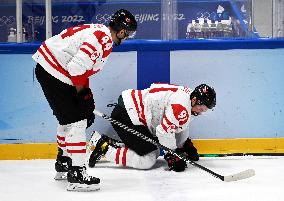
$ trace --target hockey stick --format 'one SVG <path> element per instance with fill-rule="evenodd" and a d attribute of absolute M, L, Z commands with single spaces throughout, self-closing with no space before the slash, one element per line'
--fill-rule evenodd
<path fill-rule="evenodd" d="M 141 133 L 133 129 L 132 129 L 116 120 L 102 113 L 97 110 L 94 110 L 94 114 L 99 116 L 122 128 L 127 131 L 141 138 L 146 141 L 151 143 L 167 151 L 183 160 L 188 163 L 205 171 L 209 173 L 215 177 L 220 179 L 220 180 L 228 182 L 235 181 L 248 178 L 253 176 L 255 175 L 255 171 L 253 169 L 249 169 L 235 174 L 227 175 L 229 176 L 224 176 L 214 172 L 211 170 L 195 162 L 190 160 L 182 154 L 178 154 L 176 153 L 172 150 L 164 146 L 157 142 L 152 139 L 145 136 Z"/>

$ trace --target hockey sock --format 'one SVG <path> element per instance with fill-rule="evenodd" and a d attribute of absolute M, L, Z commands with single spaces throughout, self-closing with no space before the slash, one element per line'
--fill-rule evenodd
<path fill-rule="evenodd" d="M 109 146 L 108 150 L 105 156 L 108 161 L 115 162 L 117 165 L 126 166 L 138 169 L 149 169 L 155 164 L 156 160 L 159 155 L 156 151 L 151 152 L 143 156 L 138 155 L 137 153 L 132 150 L 125 147 L 115 148 L 111 146 Z"/>
<path fill-rule="evenodd" d="M 57 129 L 57 140 L 58 148 L 62 150 L 63 152 L 63 156 L 68 156 L 66 149 L 65 139 L 66 137 L 66 133 L 68 132 L 67 127 L 66 125 L 62 125 L 58 124 Z"/>
<path fill-rule="evenodd" d="M 67 134 L 65 139 L 66 143 L 66 148 L 68 155 L 72 160 L 72 166 L 81 166 L 79 167 L 85 166 L 86 150 L 86 135 L 85 133 L 87 125 L 87 120 L 85 119 L 68 125 L 69 130 Z"/>

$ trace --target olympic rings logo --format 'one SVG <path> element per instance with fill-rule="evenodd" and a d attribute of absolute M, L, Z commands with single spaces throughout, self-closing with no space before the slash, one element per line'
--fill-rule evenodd
<path fill-rule="evenodd" d="M 224 13 L 210 12 L 197 12 L 196 14 L 196 18 L 199 19 L 199 18 L 208 19 L 216 20 L 221 19 L 227 19 L 229 17 L 229 13 L 226 11 L 222 12 Z"/>
<path fill-rule="evenodd" d="M 1 17 L 0 18 L 0 27 L 3 26 L 11 25 L 16 21 L 14 16 L 3 16 Z"/>

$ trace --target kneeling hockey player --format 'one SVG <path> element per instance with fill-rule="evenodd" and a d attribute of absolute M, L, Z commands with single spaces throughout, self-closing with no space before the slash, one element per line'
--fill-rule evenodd
<path fill-rule="evenodd" d="M 214 89 L 205 84 L 198 85 L 193 91 L 187 87 L 168 84 L 152 84 L 149 88 L 142 90 L 135 90 L 131 89 L 123 91 L 118 100 L 118 103 L 112 111 L 111 118 L 116 120 L 169 148 L 179 153 L 184 153 L 190 160 L 197 161 L 199 158 L 197 151 L 189 137 L 188 127 L 192 117 L 200 115 L 208 110 L 216 106 L 216 94 Z M 159 155 L 159 148 L 151 143 L 146 141 L 139 137 L 112 123 L 114 129 L 120 138 L 124 146 L 120 146 L 117 142 L 104 135 L 100 135 L 98 132 L 94 132 L 89 143 L 89 148 L 95 146 L 94 150 L 90 152 L 89 166 L 94 167 L 97 161 L 104 155 L 107 160 L 114 162 L 119 165 L 131 167 L 139 169 L 149 169 L 154 165 Z M 179 172 L 184 171 L 186 167 L 186 163 L 170 153 L 166 153 L 164 157 L 168 164 L 170 170 Z"/>

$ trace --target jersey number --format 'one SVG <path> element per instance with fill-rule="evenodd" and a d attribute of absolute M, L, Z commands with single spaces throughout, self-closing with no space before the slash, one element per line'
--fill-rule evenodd
<path fill-rule="evenodd" d="M 64 38 L 72 36 L 76 33 L 85 29 L 90 28 L 90 25 L 81 25 L 79 26 L 71 27 L 65 30 L 67 31 L 61 35 L 62 39 L 64 39 Z"/>
<path fill-rule="evenodd" d="M 106 34 L 106 33 L 99 30 L 97 31 L 95 31 L 94 34 L 98 40 L 101 45 L 102 45 L 103 53 L 102 59 L 103 58 L 104 58 L 108 56 L 112 50 L 112 42 L 111 38 L 107 35 Z"/>

